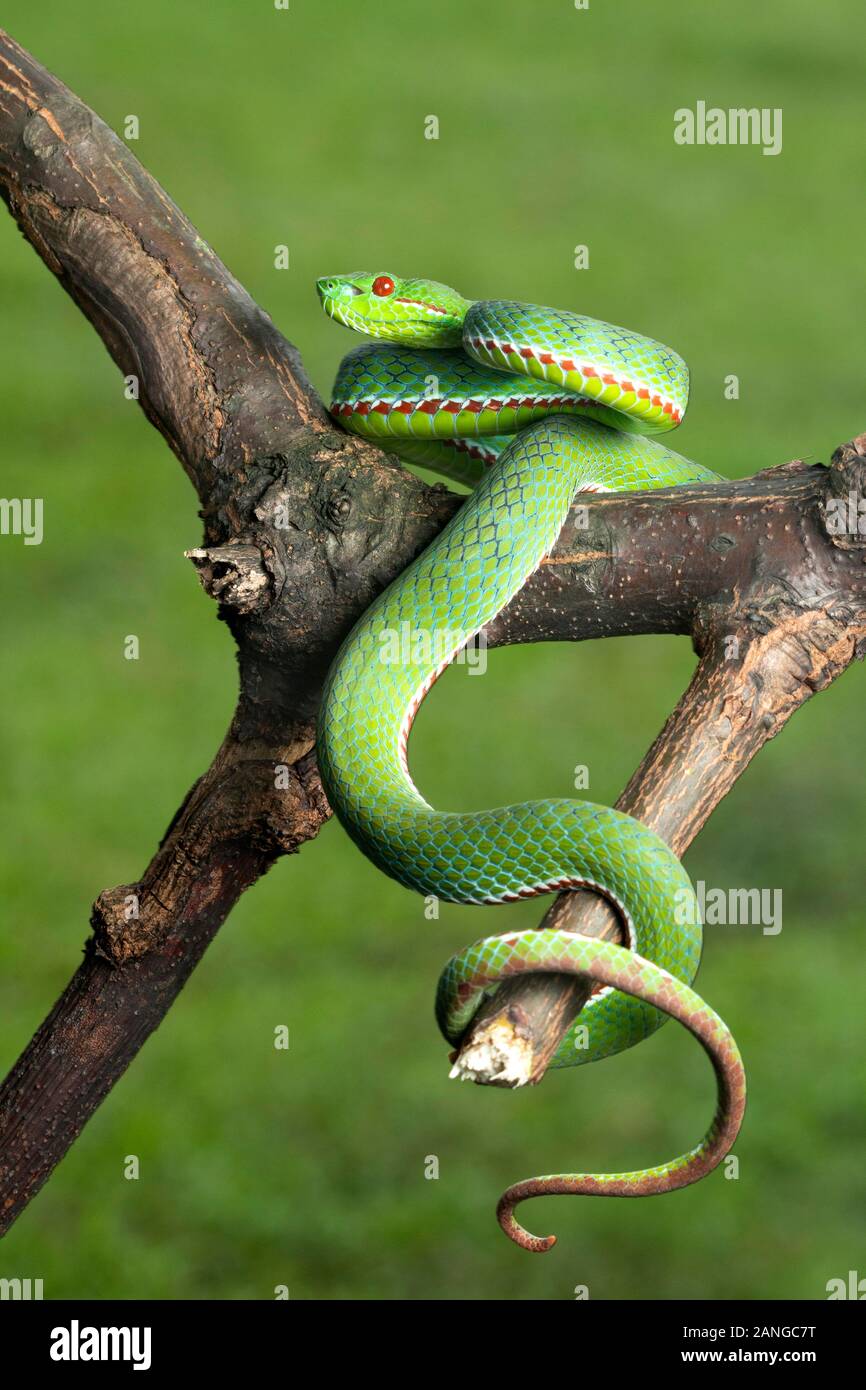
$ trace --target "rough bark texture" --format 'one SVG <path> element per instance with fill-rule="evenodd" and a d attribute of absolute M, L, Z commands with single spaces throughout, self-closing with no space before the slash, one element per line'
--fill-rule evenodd
<path fill-rule="evenodd" d="M 94 326 L 123 374 L 138 378 L 142 408 L 180 460 L 200 498 L 205 537 L 189 557 L 238 645 L 240 689 L 236 714 L 212 764 L 191 789 L 138 883 L 106 890 L 97 900 L 82 965 L 0 1090 L 0 1232 L 15 1221 L 165 1013 L 239 895 L 276 861 L 315 835 L 329 814 L 312 751 L 321 679 L 341 638 L 373 598 L 431 539 L 461 503 L 442 486 L 429 487 L 373 448 L 337 430 L 303 373 L 300 358 L 122 142 L 83 104 L 0 30 L 0 191 L 21 231 Z M 573 515 L 554 552 L 487 634 L 490 644 L 651 632 L 691 633 L 701 657 L 694 682 L 619 801 L 683 850 L 757 750 L 810 694 L 835 678 L 861 650 L 866 632 L 862 538 L 825 525 L 827 500 L 863 493 L 866 438 L 838 450 L 831 469 L 790 464 L 741 482 L 622 497 L 595 497 Z M 539 976 L 504 989 L 460 1049 L 467 1071 L 490 1022 L 520 1044 L 519 1079 L 537 1079 L 586 994 L 570 980 Z M 545 920 L 585 931 L 614 930 L 604 905 L 582 893 L 558 899 Z"/>

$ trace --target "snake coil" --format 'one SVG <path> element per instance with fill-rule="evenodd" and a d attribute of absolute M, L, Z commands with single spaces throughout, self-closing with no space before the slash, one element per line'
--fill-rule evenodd
<path fill-rule="evenodd" d="M 343 644 L 326 679 L 318 736 L 319 765 L 329 800 L 349 835 L 381 870 L 419 893 L 458 903 L 497 904 L 569 888 L 590 888 L 605 895 L 619 913 L 628 947 L 548 929 L 485 937 L 448 962 L 437 986 L 437 1018 L 445 1038 L 458 1045 L 486 992 L 524 971 L 580 972 L 600 985 L 580 1014 L 581 1047 L 573 1024 L 552 1060 L 554 1068 L 598 1060 L 632 1046 L 673 1016 L 694 1033 L 711 1058 L 718 1084 L 717 1112 L 697 1147 L 657 1167 L 616 1174 L 558 1174 L 517 1182 L 501 1198 L 497 1214 L 504 1231 L 523 1248 L 543 1252 L 555 1241 L 525 1232 L 513 1216 L 516 1203 L 543 1194 L 650 1195 L 689 1185 L 716 1167 L 736 1139 L 745 1104 L 745 1076 L 731 1031 L 691 988 L 700 961 L 702 924 L 692 884 L 670 847 L 640 822 L 610 807 L 558 797 L 465 814 L 431 808 L 410 779 L 408 737 L 422 699 L 456 654 L 513 598 L 555 543 L 576 493 L 669 487 L 718 477 L 666 448 L 656 437 L 679 424 L 688 402 L 688 369 L 676 352 L 642 335 L 573 313 L 503 300 L 471 302 L 437 282 L 362 272 L 319 280 L 322 307 L 335 319 L 378 340 L 349 351 L 338 369 L 331 411 L 347 429 L 473 488 L 465 503 L 428 548 L 374 601 Z M 426 640 L 397 643 L 399 659 L 393 660 L 394 636 L 405 632 Z"/>

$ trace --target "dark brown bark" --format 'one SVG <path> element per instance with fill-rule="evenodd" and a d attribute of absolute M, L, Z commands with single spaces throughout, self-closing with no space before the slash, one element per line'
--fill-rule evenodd
<path fill-rule="evenodd" d="M 240 674 L 238 708 L 215 760 L 189 793 L 140 881 L 99 895 L 82 965 L 0 1090 L 0 1232 L 24 1209 L 171 1004 L 239 895 L 276 861 L 315 835 L 329 814 L 312 753 L 320 682 L 339 641 L 372 599 L 433 537 L 461 502 L 441 486 L 429 487 L 373 448 L 337 430 L 304 375 L 298 355 L 118 138 L 66 88 L 0 31 L 0 191 L 20 229 L 91 322 L 124 375 L 138 378 L 142 408 L 178 456 L 199 496 L 205 537 L 189 556 L 237 644 Z M 838 675 L 863 643 L 864 585 L 860 540 L 829 537 L 821 521 L 828 493 L 860 488 L 864 463 L 858 446 L 849 446 L 831 470 L 790 465 L 739 483 L 628 497 L 598 497 L 574 512 L 553 554 L 488 632 L 491 644 L 644 632 L 693 633 L 703 656 L 696 682 L 623 798 L 682 850 L 765 738 L 773 734 L 804 697 Z M 576 1004 L 565 985 L 530 980 L 522 1005 L 536 1075 Z M 586 898 L 577 894 L 552 911 L 586 930 Z M 721 663 L 718 645 L 731 630 L 743 635 L 744 654 L 738 663 Z"/>

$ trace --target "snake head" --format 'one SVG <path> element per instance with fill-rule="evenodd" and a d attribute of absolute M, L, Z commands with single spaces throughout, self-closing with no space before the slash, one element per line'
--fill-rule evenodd
<path fill-rule="evenodd" d="M 359 272 L 320 278 L 316 284 L 323 308 L 328 315 L 346 326 L 375 338 L 422 347 L 453 347 L 461 344 L 463 319 L 471 304 L 449 287 L 430 280 L 402 279 L 387 273 Z"/>

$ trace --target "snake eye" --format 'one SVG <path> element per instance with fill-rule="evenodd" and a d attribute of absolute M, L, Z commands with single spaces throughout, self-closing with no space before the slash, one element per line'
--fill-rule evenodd
<path fill-rule="evenodd" d="M 387 275 L 380 275 L 374 281 L 372 285 L 372 292 L 379 297 L 385 297 L 393 293 L 395 286 L 393 279 Z"/>

